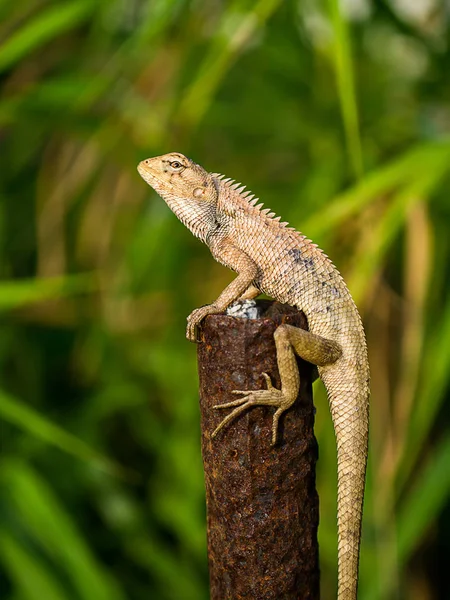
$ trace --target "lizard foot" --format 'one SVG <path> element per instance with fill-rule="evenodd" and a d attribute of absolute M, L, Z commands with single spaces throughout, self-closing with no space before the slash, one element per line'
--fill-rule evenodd
<path fill-rule="evenodd" d="M 285 397 L 282 391 L 273 386 L 270 377 L 267 373 L 262 373 L 267 385 L 267 390 L 246 391 L 238 390 L 233 390 L 232 394 L 242 394 L 243 397 L 231 402 L 213 406 L 214 409 L 222 409 L 224 408 L 237 407 L 225 417 L 211 435 L 213 439 L 218 433 L 218 432 L 239 415 L 248 409 L 255 406 L 272 406 L 277 408 L 273 416 L 272 433 L 272 445 L 275 445 L 277 441 L 278 425 L 279 419 L 282 413 L 294 403 L 295 397 L 293 399 Z"/>
<path fill-rule="evenodd" d="M 213 304 L 209 304 L 194 310 L 190 314 L 187 318 L 187 324 L 186 335 L 187 339 L 193 342 L 198 342 L 196 331 L 197 327 L 205 317 L 211 314 L 216 314 L 222 311 Z"/>

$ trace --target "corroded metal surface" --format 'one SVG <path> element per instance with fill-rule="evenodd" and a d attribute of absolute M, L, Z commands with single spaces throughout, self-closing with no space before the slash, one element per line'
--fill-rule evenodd
<path fill-rule="evenodd" d="M 317 447 L 313 432 L 314 417 L 311 386 L 312 370 L 310 365 L 299 360 L 301 384 L 299 397 L 292 408 L 282 417 L 280 424 L 280 440 L 277 446 L 271 448 L 272 408 L 255 407 L 237 418 L 212 441 L 210 435 L 230 409 L 214 410 L 212 406 L 236 399 L 231 390 L 259 389 L 265 385 L 261 372 L 268 372 L 275 386 L 280 386 L 273 336 L 277 323 L 283 322 L 306 328 L 305 316 L 287 308 L 274 305 L 268 310 L 272 317 L 250 320 L 220 315 L 208 316 L 201 330 L 202 342 L 198 346 L 202 432 L 202 446 L 205 474 L 208 520 L 208 546 L 211 592 L 211 600 L 319 600 L 319 576 L 317 534 L 318 520 L 318 499 L 315 487 L 315 465 L 317 458 Z"/>

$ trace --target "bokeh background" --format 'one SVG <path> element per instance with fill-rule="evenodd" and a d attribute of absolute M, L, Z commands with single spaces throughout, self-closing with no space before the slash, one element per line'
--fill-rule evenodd
<path fill-rule="evenodd" d="M 2 441 L 0 515 L 1 597 L 7 600 L 200 600 L 208 597 L 203 476 L 201 464 L 195 347 L 184 339 L 185 318 L 194 307 L 213 301 L 232 277 L 176 219 L 135 171 L 139 160 L 174 150 L 183 152 L 207 168 L 244 182 L 270 207 L 321 245 L 342 271 L 361 310 L 367 330 L 372 370 L 371 440 L 361 565 L 360 600 L 429 600 L 450 598 L 450 438 L 449 434 L 450 330 L 450 10 L 448 2 L 436 0 L 207 0 L 6 0 L 0 4 L 1 247 L 0 334 Z M 332 424 L 321 382 L 315 386 L 316 432 L 319 443 L 320 543 L 323 598 L 334 598 L 336 582 L 336 457 Z"/>

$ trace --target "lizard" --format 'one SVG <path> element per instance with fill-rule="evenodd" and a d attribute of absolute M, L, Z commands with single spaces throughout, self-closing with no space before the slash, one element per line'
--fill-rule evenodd
<path fill-rule="evenodd" d="M 368 446 L 370 379 L 366 339 L 360 315 L 342 276 L 329 258 L 317 245 L 276 216 L 240 184 L 217 173 L 210 173 L 182 154 L 176 152 L 140 161 L 138 173 L 163 199 L 180 221 L 198 238 L 207 245 L 216 260 L 238 274 L 213 303 L 194 310 L 187 318 L 187 339 L 196 341 L 196 328 L 207 315 L 221 313 L 236 300 L 251 299 L 262 293 L 305 312 L 308 323 L 308 332 L 286 324 L 279 325 L 274 334 L 281 389 L 274 388 L 268 374 L 262 372 L 267 388 L 254 391 L 233 390 L 241 398 L 213 407 L 218 409 L 233 408 L 212 433 L 213 437 L 240 414 L 255 406 L 270 406 L 274 408 L 272 428 L 272 445 L 277 443 L 279 417 L 296 401 L 300 380 L 295 355 L 315 365 L 327 392 L 337 445 L 338 497 L 338 600 L 356 600 L 357 594 L 362 514 Z"/>

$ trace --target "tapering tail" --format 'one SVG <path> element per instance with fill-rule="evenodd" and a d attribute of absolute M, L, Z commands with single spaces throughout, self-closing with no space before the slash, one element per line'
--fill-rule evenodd
<path fill-rule="evenodd" d="M 354 437 L 350 434 L 343 443 L 338 444 L 338 600 L 356 600 L 357 594 L 359 562 L 361 531 L 367 452 L 367 442 L 360 438 L 359 434 Z"/>
<path fill-rule="evenodd" d="M 357 594 L 361 528 L 368 446 L 369 410 L 369 397 L 368 376 L 363 378 L 354 378 L 350 372 L 334 372 L 332 378 L 325 377 L 324 382 L 327 388 L 337 443 L 338 483 L 338 600 L 356 600 Z"/>

